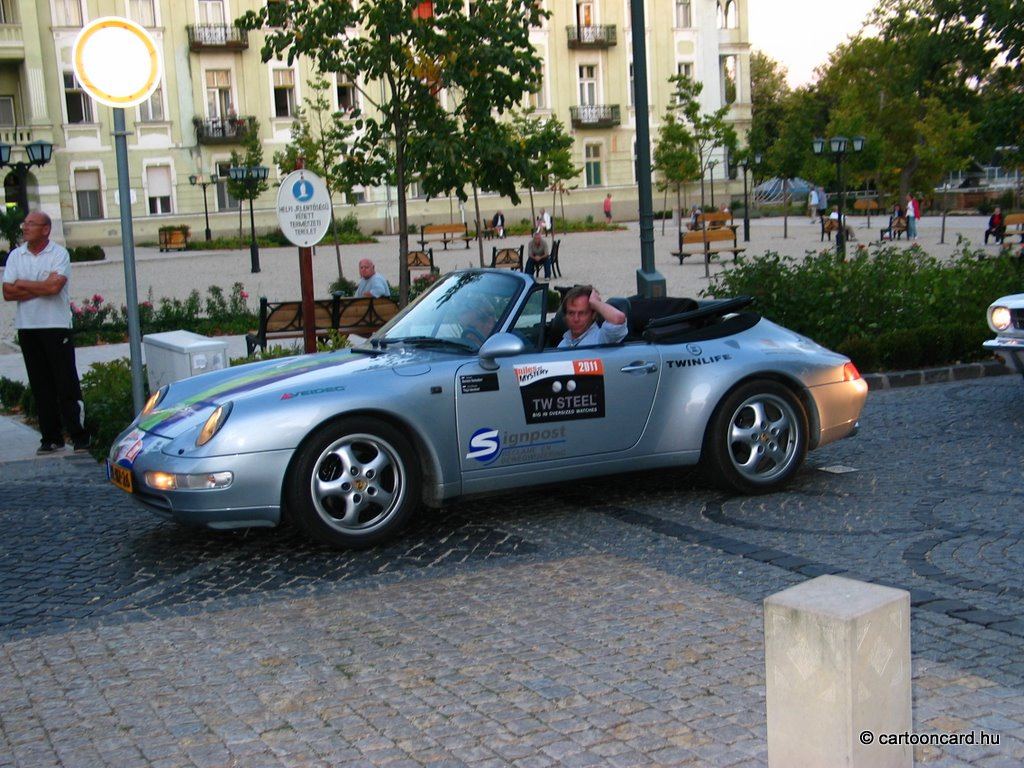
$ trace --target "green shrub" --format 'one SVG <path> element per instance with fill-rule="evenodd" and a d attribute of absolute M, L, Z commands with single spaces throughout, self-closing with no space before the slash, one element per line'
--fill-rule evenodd
<path fill-rule="evenodd" d="M 344 296 L 352 296 L 354 295 L 357 284 L 356 282 L 343 277 L 340 277 L 331 283 L 328 290 L 330 294 L 338 293 Z"/>
<path fill-rule="evenodd" d="M 105 260 L 105 251 L 100 245 L 84 245 L 82 246 L 76 246 L 69 249 L 70 262 L 85 262 Z"/>
<path fill-rule="evenodd" d="M 770 319 L 850 356 L 862 370 L 888 370 L 982 359 L 985 355 L 980 342 L 989 335 L 983 308 L 1021 280 L 1021 261 L 1005 253 L 995 258 L 981 258 L 961 240 L 951 262 L 932 258 L 917 246 L 905 249 L 890 245 L 861 248 L 844 261 L 833 251 L 825 251 L 799 259 L 770 252 L 759 258 L 741 257 L 712 278 L 705 295 L 719 296 L 749 294 L 756 299 L 756 309 Z"/>
<path fill-rule="evenodd" d="M 0 408 L 7 412 L 11 412 L 20 408 L 22 397 L 27 388 L 24 383 L 4 377 L 0 377 Z"/>
<path fill-rule="evenodd" d="M 81 378 L 82 389 L 85 406 L 85 425 L 91 439 L 90 453 L 98 460 L 102 460 L 108 453 L 115 439 L 136 416 L 133 401 L 131 367 L 127 357 L 109 362 L 94 364 Z"/>

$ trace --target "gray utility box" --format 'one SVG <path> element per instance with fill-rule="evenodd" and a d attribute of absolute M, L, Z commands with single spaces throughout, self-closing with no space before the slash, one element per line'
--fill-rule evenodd
<path fill-rule="evenodd" d="M 221 341 L 187 331 L 180 330 L 146 335 L 143 339 L 148 384 L 151 392 L 166 384 L 206 372 L 229 367 L 230 363 L 227 350 L 227 341 Z"/>

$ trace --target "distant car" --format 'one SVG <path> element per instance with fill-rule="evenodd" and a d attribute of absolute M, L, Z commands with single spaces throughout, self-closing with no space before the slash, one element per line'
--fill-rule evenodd
<path fill-rule="evenodd" d="M 994 339 L 983 342 L 983 346 L 1001 359 L 1011 370 L 1024 375 L 1024 293 L 1002 297 L 989 306 L 986 313 L 986 318 L 989 326 L 998 336 Z"/>
<path fill-rule="evenodd" d="M 518 271 L 474 269 L 448 274 L 359 348 L 253 363 L 182 380 L 160 389 L 113 446 L 108 459 L 109 478 L 144 506 L 174 520 L 218 528 L 273 526 L 289 518 L 315 539 L 339 547 L 367 547 L 392 538 L 421 505 L 438 506 L 455 498 L 632 471 L 702 464 L 724 487 L 744 494 L 781 488 L 799 468 L 807 451 L 854 433 L 869 389 L 850 360 L 746 310 L 750 298 L 702 302 L 674 298 L 609 300 L 625 311 L 631 331 L 624 344 L 556 349 L 565 327 L 561 314 L 549 312 L 549 287 Z"/>

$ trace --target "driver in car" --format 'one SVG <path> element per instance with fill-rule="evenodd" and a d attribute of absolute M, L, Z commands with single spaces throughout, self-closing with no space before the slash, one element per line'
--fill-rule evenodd
<path fill-rule="evenodd" d="M 474 343 L 478 346 L 483 344 L 493 330 L 496 322 L 493 308 L 485 297 L 478 295 L 470 295 L 459 308 L 458 321 L 462 328 L 462 337 Z"/>
<path fill-rule="evenodd" d="M 574 286 L 567 292 L 562 304 L 562 309 L 568 329 L 559 343 L 558 348 L 622 343 L 628 333 L 627 318 L 623 312 L 602 300 L 598 291 L 591 286 Z M 603 324 L 597 325 L 598 315 L 603 319 Z"/>

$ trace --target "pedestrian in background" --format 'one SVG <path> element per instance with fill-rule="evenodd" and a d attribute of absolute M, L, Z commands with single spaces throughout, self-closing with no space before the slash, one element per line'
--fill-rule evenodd
<path fill-rule="evenodd" d="M 603 208 L 606 224 L 612 224 L 612 197 L 611 193 L 608 193 L 603 204 Z"/>
<path fill-rule="evenodd" d="M 818 214 L 818 193 L 816 187 L 811 187 L 808 194 L 807 202 L 810 221 L 812 224 L 816 221 Z"/>
<path fill-rule="evenodd" d="M 88 451 L 89 437 L 84 426 L 84 408 L 72 334 L 72 317 L 68 285 L 71 271 L 69 254 L 66 248 L 50 240 L 52 221 L 44 212 L 28 213 L 22 225 L 25 242 L 10 253 L 3 276 L 3 299 L 17 302 L 15 322 L 31 390 L 36 402 L 41 441 L 37 455 L 51 454 L 64 449 L 66 432 L 76 452 Z"/>
<path fill-rule="evenodd" d="M 918 235 L 917 223 L 920 216 L 920 206 L 918 200 L 909 192 L 906 199 L 907 238 L 913 241 L 917 239 Z"/>

